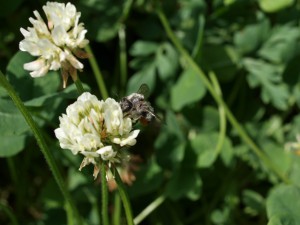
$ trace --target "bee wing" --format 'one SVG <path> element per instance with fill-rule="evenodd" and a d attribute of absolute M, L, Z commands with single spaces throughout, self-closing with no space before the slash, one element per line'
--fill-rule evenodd
<path fill-rule="evenodd" d="M 146 100 L 149 96 L 150 92 L 150 90 L 147 84 L 143 83 L 140 87 L 137 92 L 138 94 L 142 94 Z"/>

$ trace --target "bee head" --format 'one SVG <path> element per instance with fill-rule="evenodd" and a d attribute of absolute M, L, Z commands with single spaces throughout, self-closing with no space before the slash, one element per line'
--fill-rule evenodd
<path fill-rule="evenodd" d="M 120 101 L 120 105 L 123 112 L 124 113 L 128 112 L 132 109 L 133 105 L 131 101 L 130 101 L 125 97 Z"/>

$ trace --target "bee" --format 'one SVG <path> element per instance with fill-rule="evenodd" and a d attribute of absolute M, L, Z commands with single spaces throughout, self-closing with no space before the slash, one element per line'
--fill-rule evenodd
<path fill-rule="evenodd" d="M 150 103 L 151 102 L 145 101 L 148 96 L 149 92 L 149 88 L 146 84 L 142 84 L 137 92 L 122 98 L 120 102 L 120 105 L 124 115 L 124 117 L 128 117 L 132 119 L 133 123 L 139 121 L 144 125 L 146 125 L 152 121 L 157 117 L 154 112 L 154 110 Z"/>

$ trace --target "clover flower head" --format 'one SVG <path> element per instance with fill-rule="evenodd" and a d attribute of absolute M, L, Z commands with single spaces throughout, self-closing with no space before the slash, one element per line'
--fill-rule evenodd
<path fill-rule="evenodd" d="M 284 147 L 285 147 L 285 149 L 286 151 L 295 153 L 296 155 L 300 155 L 300 137 L 299 133 L 296 137 L 296 142 L 287 142 Z"/>
<path fill-rule="evenodd" d="M 77 79 L 77 70 L 83 70 L 83 64 L 76 58 L 86 58 L 87 54 L 82 50 L 89 42 L 85 37 L 87 30 L 84 28 L 83 23 L 79 23 L 79 19 L 82 13 L 76 11 L 75 6 L 70 3 L 67 4 L 54 2 L 47 2 L 43 9 L 47 20 L 47 24 L 37 10 L 33 12 L 36 18 L 29 18 L 29 20 L 33 26 L 26 29 L 22 28 L 20 30 L 24 37 L 24 39 L 19 44 L 20 51 L 25 51 L 38 58 L 34 61 L 24 64 L 24 69 L 30 71 L 30 75 L 33 77 L 40 77 L 46 75 L 49 70 L 56 70 L 61 69 L 65 88 L 68 76 L 70 75 L 74 81 Z"/>
<path fill-rule="evenodd" d="M 80 171 L 85 166 L 89 164 L 94 164 L 94 177 L 96 178 L 99 171 L 99 163 L 106 163 L 110 166 L 116 163 L 121 163 L 127 159 L 126 147 L 133 146 L 136 142 L 136 138 L 139 134 L 139 130 L 132 130 L 132 123 L 130 118 L 124 118 L 123 113 L 121 109 L 120 104 L 113 99 L 109 98 L 104 101 L 102 100 L 98 100 L 97 97 L 87 92 L 78 97 L 77 101 L 67 107 L 66 114 L 64 114 L 59 118 L 60 122 L 60 126 L 55 130 L 55 134 L 59 141 L 61 148 L 70 150 L 74 154 L 82 154 L 84 158 L 80 167 Z"/>

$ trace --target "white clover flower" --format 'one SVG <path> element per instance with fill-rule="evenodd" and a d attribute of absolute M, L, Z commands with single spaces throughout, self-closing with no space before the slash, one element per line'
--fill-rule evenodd
<path fill-rule="evenodd" d="M 87 30 L 84 28 L 83 23 L 79 23 L 79 19 L 82 13 L 76 11 L 75 6 L 70 3 L 67 4 L 54 2 L 48 2 L 44 7 L 43 5 L 43 10 L 46 16 L 47 22 L 46 24 L 40 14 L 36 11 L 33 12 L 36 18 L 29 18 L 29 20 L 33 26 L 26 29 L 22 28 L 20 30 L 24 37 L 24 39 L 19 44 L 20 51 L 28 51 L 31 55 L 39 57 L 38 59 L 32 62 L 24 64 L 24 69 L 30 71 L 30 75 L 33 77 L 40 77 L 45 75 L 50 70 L 55 70 L 62 69 L 64 88 L 66 84 L 69 74 L 75 82 L 77 78 L 77 69 L 79 70 L 83 69 L 83 65 L 75 56 L 79 58 L 86 58 L 87 54 L 80 49 L 84 48 L 89 42 L 85 37 Z"/>
<path fill-rule="evenodd" d="M 124 153 L 126 153 L 123 148 L 133 146 L 136 142 L 136 138 L 139 134 L 139 130 L 132 130 L 131 118 L 124 118 L 120 105 L 120 104 L 113 99 L 109 98 L 104 101 L 103 100 L 99 101 L 97 97 L 87 92 L 78 97 L 77 101 L 67 107 L 66 114 L 64 114 L 59 118 L 60 122 L 60 126 L 55 130 L 55 134 L 59 141 L 61 148 L 71 150 L 73 154 L 83 154 L 85 157 L 80 167 L 80 169 L 89 164 L 95 164 L 94 176 L 97 176 L 99 171 L 98 166 L 99 162 L 107 162 L 109 166 L 113 163 L 121 163 L 126 157 L 124 159 Z"/>
<path fill-rule="evenodd" d="M 300 136 L 298 133 L 296 136 L 296 142 L 287 142 L 284 147 L 285 147 L 285 150 L 289 152 L 293 152 L 297 154 L 298 155 L 300 155 Z"/>
<path fill-rule="evenodd" d="M 101 158 L 106 161 L 109 160 L 107 161 L 111 161 L 115 160 L 115 155 L 116 157 L 117 152 L 113 150 L 112 146 L 106 146 L 102 148 L 101 148 L 98 150 L 96 152 L 101 155 Z"/>

